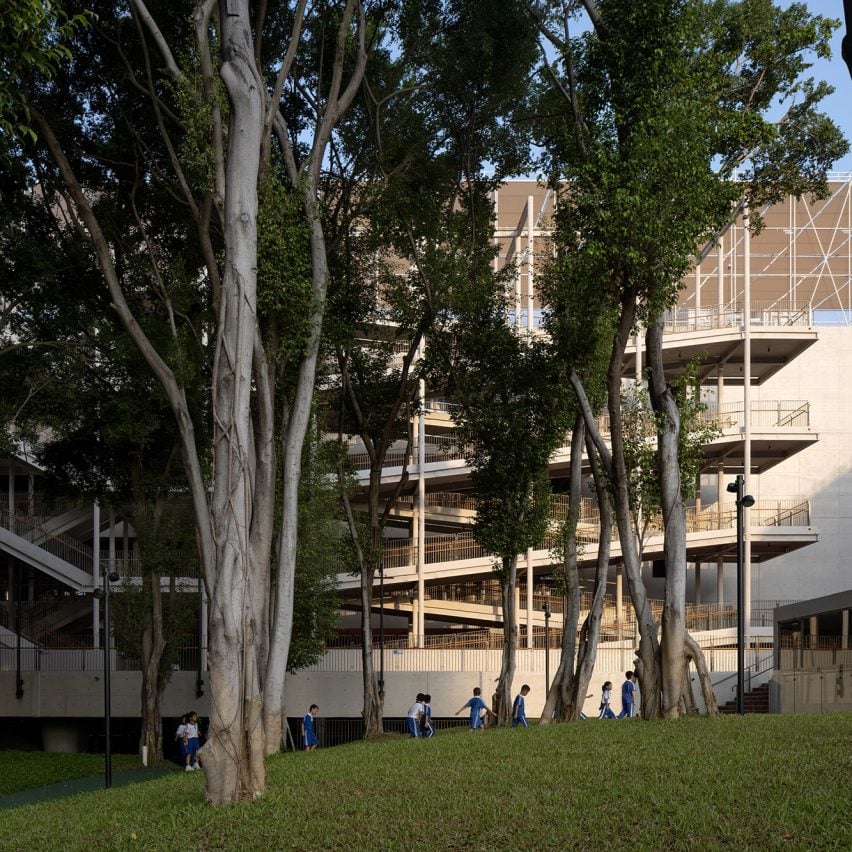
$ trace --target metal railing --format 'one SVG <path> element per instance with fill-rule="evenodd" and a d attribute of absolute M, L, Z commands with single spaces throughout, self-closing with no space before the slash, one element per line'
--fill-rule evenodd
<path fill-rule="evenodd" d="M 44 529 L 42 517 L 9 513 L 7 509 L 0 509 L 0 525 L 26 540 L 68 563 L 90 574 L 93 567 L 93 552 L 91 548 L 70 536 L 61 533 L 55 534 Z"/>
<path fill-rule="evenodd" d="M 664 332 L 678 333 L 713 329 L 742 327 L 744 323 L 744 305 L 740 301 L 723 305 L 714 305 L 698 308 L 676 307 L 666 312 L 664 319 Z M 778 301 L 751 301 L 748 318 L 750 326 L 767 327 L 788 327 L 792 326 L 807 327 L 811 325 L 811 304 L 780 300 Z"/>
<path fill-rule="evenodd" d="M 759 400 L 750 402 L 750 424 L 751 428 L 772 427 L 804 429 L 810 427 L 809 402 L 798 400 Z M 740 428 L 745 427 L 744 405 L 742 401 L 722 404 L 709 403 L 699 416 L 700 421 L 708 425 L 718 425 L 721 429 Z"/>

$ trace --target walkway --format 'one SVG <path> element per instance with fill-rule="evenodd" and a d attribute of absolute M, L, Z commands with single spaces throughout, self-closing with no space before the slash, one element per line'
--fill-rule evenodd
<path fill-rule="evenodd" d="M 104 776 L 100 775 L 71 779 L 41 787 L 24 790 L 0 797 L 0 810 L 60 799 L 81 793 L 104 789 Z M 178 769 L 158 767 L 113 771 L 112 786 L 117 787 L 151 780 L 175 773 Z"/>

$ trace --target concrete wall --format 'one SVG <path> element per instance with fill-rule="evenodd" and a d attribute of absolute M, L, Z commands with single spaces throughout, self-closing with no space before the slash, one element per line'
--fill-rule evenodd
<path fill-rule="evenodd" d="M 852 395 L 849 391 L 849 378 L 852 373 L 852 327 L 819 327 L 817 342 L 760 387 L 751 389 L 754 400 L 797 399 L 810 401 L 811 429 L 820 435 L 817 443 L 752 480 L 748 490 L 758 499 L 802 496 L 811 500 L 811 523 L 820 530 L 820 542 L 796 552 L 754 565 L 752 571 L 752 599 L 802 600 L 848 590 L 852 557 Z M 742 391 L 731 388 L 727 398 L 732 400 Z"/>
<path fill-rule="evenodd" d="M 852 712 L 852 668 L 841 666 L 815 671 L 775 671 L 770 686 L 770 708 L 772 712 L 799 713 Z"/>
<path fill-rule="evenodd" d="M 1 672 L 0 677 L 0 717 L 86 718 L 103 716 L 104 710 L 104 683 L 100 672 L 22 672 L 24 696 L 20 699 L 15 698 L 15 672 Z M 196 674 L 189 672 L 175 672 L 167 686 L 161 708 L 162 716 L 180 716 L 192 707 L 202 716 L 209 715 L 210 700 L 208 689 L 202 698 L 196 698 Z M 111 711 L 113 716 L 133 718 L 141 716 L 141 672 L 111 672 Z"/>

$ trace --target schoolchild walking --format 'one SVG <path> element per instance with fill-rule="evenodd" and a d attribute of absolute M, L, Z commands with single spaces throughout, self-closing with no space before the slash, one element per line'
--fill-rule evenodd
<path fill-rule="evenodd" d="M 305 751 L 313 751 L 318 745 L 318 739 L 315 732 L 314 720 L 318 713 L 318 705 L 312 704 L 300 723 L 302 745 Z"/>
<path fill-rule="evenodd" d="M 616 718 L 614 713 L 610 707 L 612 683 L 610 681 L 606 681 L 603 685 L 600 706 L 599 719 L 612 719 Z"/>
<path fill-rule="evenodd" d="M 481 690 L 478 686 L 473 689 L 473 695 L 454 715 L 458 715 L 466 709 L 470 709 L 470 730 L 474 731 L 482 729 L 483 725 L 482 711 L 488 712 L 487 706 L 481 696 Z"/>
<path fill-rule="evenodd" d="M 634 681 L 634 671 L 627 671 L 625 674 L 625 680 L 621 688 L 621 693 L 622 709 L 617 718 L 632 718 L 634 715 L 635 701 L 634 697 L 636 688 Z"/>
<path fill-rule="evenodd" d="M 522 726 L 526 729 L 528 726 L 525 711 L 525 697 L 530 693 L 530 687 L 525 683 L 521 688 L 519 693 L 514 699 L 512 711 L 512 728 Z"/>

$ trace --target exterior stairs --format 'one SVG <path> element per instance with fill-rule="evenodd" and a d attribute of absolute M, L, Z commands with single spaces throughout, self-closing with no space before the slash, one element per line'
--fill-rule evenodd
<path fill-rule="evenodd" d="M 769 713 L 769 683 L 767 682 L 745 693 L 744 698 L 744 709 L 745 713 Z M 737 707 L 736 698 L 719 707 L 720 713 L 737 713 Z"/>

